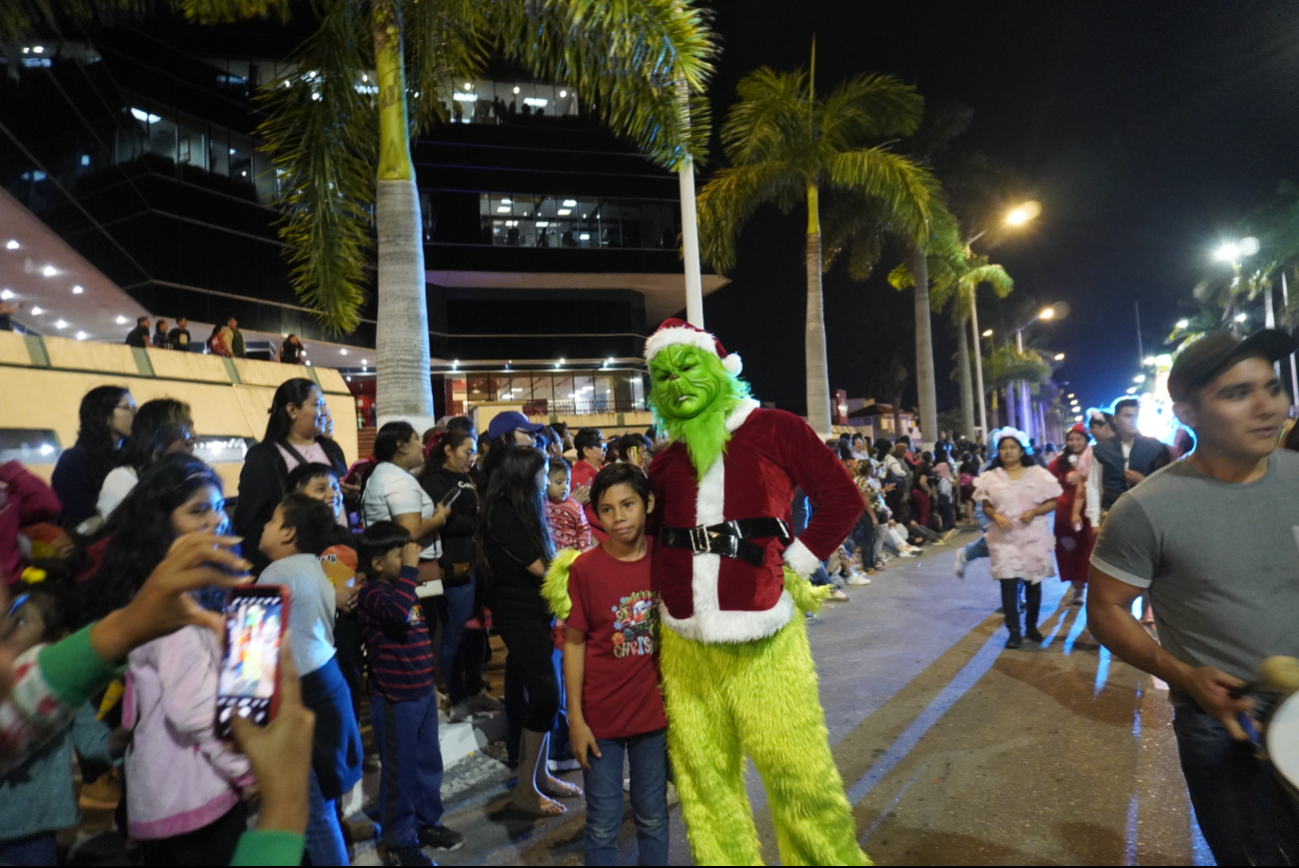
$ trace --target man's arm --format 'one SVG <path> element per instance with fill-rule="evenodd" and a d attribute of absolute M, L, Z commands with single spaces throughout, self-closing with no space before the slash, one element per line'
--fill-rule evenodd
<path fill-rule="evenodd" d="M 1249 698 L 1233 697 L 1232 692 L 1245 686 L 1244 682 L 1213 667 L 1193 667 L 1169 655 L 1150 635 L 1132 614 L 1132 603 L 1142 593 L 1142 589 L 1113 577 L 1092 565 L 1089 572 L 1086 616 L 1089 629 L 1099 642 L 1120 659 L 1185 691 L 1209 714 L 1221 723 L 1235 740 L 1249 740 L 1237 719 L 1237 714 L 1251 711 L 1252 702 Z"/>
<path fill-rule="evenodd" d="M 1103 471 L 1100 462 L 1094 459 L 1086 483 L 1086 513 L 1091 525 L 1093 533 L 1097 533 L 1100 527 L 1101 479 Z"/>

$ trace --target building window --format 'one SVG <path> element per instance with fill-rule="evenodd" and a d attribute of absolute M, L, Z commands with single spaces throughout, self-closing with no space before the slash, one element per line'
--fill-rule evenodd
<path fill-rule="evenodd" d="M 485 193 L 480 195 L 480 217 L 483 235 L 495 246 L 584 249 L 676 249 L 680 230 L 679 203 L 669 200 L 644 200 L 556 195 L 541 196 L 504 193 Z"/>

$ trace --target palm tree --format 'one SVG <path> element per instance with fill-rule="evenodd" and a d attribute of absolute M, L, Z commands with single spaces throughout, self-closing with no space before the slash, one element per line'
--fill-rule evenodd
<path fill-rule="evenodd" d="M 887 149 L 884 139 L 911 133 L 920 121 L 923 101 L 913 88 L 888 75 L 860 75 L 842 83 L 824 97 L 815 91 L 815 42 L 811 69 L 780 73 L 764 66 L 746 76 L 737 87 L 740 100 L 730 111 L 720 135 L 731 167 L 719 170 L 702 189 L 698 199 L 702 254 L 721 272 L 734 267 L 736 238 L 745 223 L 761 205 L 772 203 L 785 213 L 805 201 L 808 215 L 805 251 L 807 286 L 805 333 L 805 365 L 808 421 L 817 432 L 830 432 L 830 408 L 821 277 L 822 269 L 820 195 L 823 190 L 844 190 L 880 202 L 895 224 L 917 239 L 925 235 L 936 185 L 927 169 Z"/>
<path fill-rule="evenodd" d="M 373 203 L 378 272 L 377 386 L 379 419 L 402 417 L 431 421 L 433 410 L 420 205 L 410 147 L 411 136 L 446 118 L 437 91 L 448 79 L 476 78 L 493 50 L 545 77 L 566 82 L 613 129 L 634 139 L 657 163 L 674 168 L 690 155 L 700 156 L 709 131 L 701 100 L 681 97 L 703 92 L 715 47 L 702 13 L 686 0 L 318 0 L 310 6 L 318 27 L 292 57 L 297 67 L 284 78 L 265 84 L 258 95 L 270 115 L 258 130 L 282 183 L 280 237 L 287 242 L 293 289 L 331 333 L 349 333 L 359 325 L 371 237 L 367 205 Z M 0 40 L 7 41 L 36 25 L 58 26 L 61 15 L 90 21 L 112 10 L 139 15 L 150 8 L 143 0 L 8 0 L 0 6 Z M 198 24 L 216 24 L 289 14 L 289 0 L 166 0 Z"/>

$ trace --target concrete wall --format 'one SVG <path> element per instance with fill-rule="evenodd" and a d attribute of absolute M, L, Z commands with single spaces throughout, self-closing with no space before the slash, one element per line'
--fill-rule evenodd
<path fill-rule="evenodd" d="M 140 350 L 121 345 L 51 337 L 39 338 L 0 330 L 0 428 L 53 430 L 64 449 L 76 442 L 79 404 L 87 391 L 102 384 L 128 387 L 138 404 L 156 398 L 169 397 L 187 402 L 192 410 L 195 434 L 259 439 L 263 436 L 274 391 L 283 382 L 298 376 L 313 379 L 320 385 L 335 422 L 334 438 L 350 461 L 357 458 L 357 426 L 354 400 L 337 370 L 300 366 L 153 349 Z M 241 463 L 219 463 L 213 466 L 226 482 L 226 496 L 236 496 Z M 28 463 L 28 468 L 48 480 L 55 464 Z"/>

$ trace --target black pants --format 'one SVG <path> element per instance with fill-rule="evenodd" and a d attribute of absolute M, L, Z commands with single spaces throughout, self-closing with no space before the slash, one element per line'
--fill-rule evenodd
<path fill-rule="evenodd" d="M 1002 602 L 1006 626 L 1011 634 L 1020 634 L 1019 589 L 1023 584 L 1026 604 L 1025 623 L 1025 630 L 1033 630 L 1037 627 L 1041 604 L 1042 592 L 1041 583 L 1027 582 L 1021 579 L 1000 579 Z"/>
<path fill-rule="evenodd" d="M 234 854 L 239 838 L 247 828 L 247 809 L 245 803 L 240 802 L 213 823 L 191 832 L 167 838 L 140 841 L 143 863 L 147 866 L 200 866 L 229 865 Z"/>
<path fill-rule="evenodd" d="M 497 625 L 508 652 L 506 667 L 507 700 L 514 682 L 520 682 L 526 694 L 526 710 L 522 718 L 522 727 L 537 732 L 549 732 L 553 726 L 560 702 L 560 690 L 552 659 L 554 648 L 548 620 L 526 618 L 505 620 L 498 618 Z M 514 703 L 507 701 L 507 715 L 510 708 Z"/>

